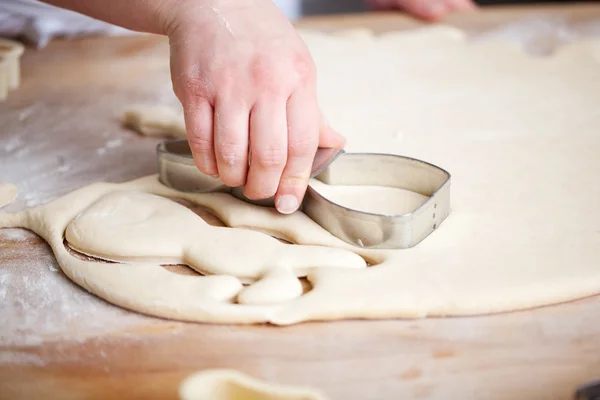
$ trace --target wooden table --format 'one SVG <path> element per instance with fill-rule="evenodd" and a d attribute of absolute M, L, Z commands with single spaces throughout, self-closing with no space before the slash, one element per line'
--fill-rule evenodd
<path fill-rule="evenodd" d="M 529 311 L 490 316 L 406 321 L 352 321 L 302 324 L 289 327 L 251 326 L 219 326 L 181 323 L 140 316 L 111 306 L 71 284 L 58 270 L 48 246 L 34 234 L 18 230 L 0 231 L 0 398 L 82 398 L 93 399 L 118 398 L 175 399 L 177 385 L 188 373 L 207 368 L 233 368 L 272 382 L 308 385 L 324 390 L 332 399 L 568 399 L 577 385 L 600 376 L 600 297 Z M 142 138 L 119 127 L 118 118 L 122 109 L 134 103 L 177 105 L 169 80 L 167 41 L 159 36 L 139 36 L 122 38 L 96 38 L 54 42 L 41 51 L 27 50 L 23 60 L 23 85 L 0 106 L 0 179 L 20 185 L 20 197 L 7 210 L 15 210 L 47 201 L 76 188 L 99 180 L 122 181 L 157 172 L 153 149 L 158 139 Z M 600 21 L 600 5 L 559 7 L 493 8 L 483 13 L 450 17 L 446 22 L 476 34 L 525 18 L 555 18 L 589 32 L 592 20 Z M 396 14 L 315 17 L 298 25 L 328 31 L 346 28 L 366 27 L 381 31 L 412 28 L 420 24 Z"/>

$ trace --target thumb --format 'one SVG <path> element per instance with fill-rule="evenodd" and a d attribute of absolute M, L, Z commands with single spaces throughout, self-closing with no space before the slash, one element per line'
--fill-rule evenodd
<path fill-rule="evenodd" d="M 324 148 L 343 148 L 346 143 L 345 137 L 340 134 L 333 129 L 329 124 L 325 118 L 322 112 L 320 112 L 319 137 L 319 147 Z"/>

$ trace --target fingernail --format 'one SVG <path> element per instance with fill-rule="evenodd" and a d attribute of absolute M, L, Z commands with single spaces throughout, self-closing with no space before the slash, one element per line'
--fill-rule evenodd
<path fill-rule="evenodd" d="M 299 203 L 296 197 L 289 194 L 278 197 L 276 203 L 276 207 L 279 212 L 285 214 L 290 214 L 294 212 L 298 209 Z"/>

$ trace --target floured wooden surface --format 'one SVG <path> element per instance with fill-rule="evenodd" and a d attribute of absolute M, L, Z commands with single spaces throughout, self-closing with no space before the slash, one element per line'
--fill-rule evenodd
<path fill-rule="evenodd" d="M 280 383 L 308 385 L 322 389 L 332 398 L 363 399 L 375 388 L 394 397 L 423 398 L 473 397 L 484 391 L 492 398 L 566 398 L 577 384 L 593 377 L 599 366 L 600 327 L 595 323 L 600 307 L 598 298 L 527 312 L 482 318 L 414 321 L 348 322 L 309 325 L 279 329 L 260 327 L 227 327 L 180 324 L 139 316 L 119 310 L 81 291 L 58 272 L 47 246 L 33 234 L 20 230 L 0 231 L 0 280 L 14 283 L 0 288 L 1 316 L 13 316 L 0 326 L 0 375 L 13 385 L 0 384 L 0 393 L 12 393 L 27 386 L 32 394 L 51 378 L 34 372 L 43 365 L 58 387 L 81 393 L 93 387 L 98 398 L 119 389 L 154 399 L 171 393 L 186 373 L 202 368 L 229 367 Z M 8 210 L 39 204 L 97 180 L 121 181 L 156 172 L 153 149 L 158 140 L 140 137 L 119 127 L 119 115 L 124 108 L 139 103 L 177 106 L 168 78 L 167 44 L 164 40 L 147 37 L 58 43 L 41 52 L 25 54 L 22 86 L 0 109 L 3 130 L 0 136 L 0 180 L 17 183 L 21 194 Z M 72 388 L 73 376 L 85 376 L 89 385 Z M 121 383 L 110 378 L 136 370 L 136 375 Z M 593 33 L 595 24 L 585 21 L 579 25 L 588 33 Z M 153 389 L 140 385 L 151 380 L 156 383 Z M 150 371 L 168 371 L 158 377 Z M 482 30 L 475 21 L 473 30 Z M 141 383 L 132 389 L 131 381 Z M 143 363 L 132 360 L 142 356 Z M 34 376 L 38 385 L 30 385 Z M 595 15 L 586 11 L 587 19 Z"/>

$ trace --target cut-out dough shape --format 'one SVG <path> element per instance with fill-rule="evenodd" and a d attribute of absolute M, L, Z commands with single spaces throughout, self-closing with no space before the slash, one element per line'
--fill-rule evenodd
<path fill-rule="evenodd" d="M 440 26 L 415 32 L 387 34 L 379 37 L 335 37 L 315 33 L 303 34 L 318 67 L 320 102 L 332 125 L 348 137 L 347 151 L 384 152 L 406 155 L 441 165 L 453 174 L 452 213 L 440 228 L 413 249 L 393 251 L 367 251 L 341 242 L 300 212 L 283 216 L 274 210 L 248 204 L 222 193 L 204 194 L 179 193 L 160 184 L 154 175 L 123 184 L 101 183 L 85 187 L 51 203 L 15 214 L 0 214 L 0 227 L 26 227 L 48 240 L 64 273 L 73 281 L 109 302 L 135 311 L 168 318 L 202 322 L 291 324 L 311 320 L 403 318 L 474 315 L 531 308 L 580 298 L 600 293 L 600 134 L 600 68 L 600 41 L 594 40 L 564 46 L 548 57 L 536 58 L 503 41 L 468 43 L 463 32 Z M 208 208 L 230 227 L 254 230 L 306 246 L 322 246 L 355 253 L 374 266 L 363 268 L 324 266 L 305 267 L 305 260 L 294 260 L 291 268 L 263 268 L 280 263 L 255 263 L 255 253 L 249 252 L 250 266 L 225 262 L 235 275 L 183 276 L 166 271 L 140 251 L 141 246 L 160 248 L 160 243 L 131 244 L 107 225 L 107 217 L 89 215 L 101 203 L 114 208 L 127 191 L 182 199 Z M 209 273 L 219 272 L 220 266 L 204 265 L 204 259 L 236 257 L 238 232 L 226 227 L 222 237 L 229 247 L 210 247 L 210 258 L 191 245 L 194 240 L 176 230 L 205 229 L 189 212 L 178 208 L 173 219 L 186 218 L 185 224 L 161 220 L 171 230 L 164 235 L 152 220 L 173 204 L 138 196 L 138 207 L 155 211 L 147 219 L 153 231 L 143 233 L 153 240 L 168 240 L 170 234 L 179 241 L 167 252 L 153 255 L 177 258 L 198 251 L 198 268 Z M 63 245 L 64 233 L 71 224 L 88 230 L 79 246 L 84 250 L 123 250 L 121 257 L 130 263 L 101 264 L 72 256 Z M 270 259 L 283 260 L 293 246 L 267 244 Z M 304 269 L 312 289 L 302 296 L 292 278 Z M 285 288 L 277 295 L 283 301 L 271 304 L 272 281 L 285 277 Z M 273 240 L 254 233 L 243 246 L 250 250 Z M 260 279 L 244 290 L 239 277 Z M 139 217 L 128 230 L 140 232 Z M 232 304 L 243 299 L 256 304 Z"/>
<path fill-rule="evenodd" d="M 302 286 L 296 277 L 303 277 L 315 267 L 366 268 L 366 263 L 361 257 L 349 251 L 319 246 L 290 246 L 262 233 L 244 229 L 236 229 L 211 226 L 186 207 L 168 199 L 146 193 L 133 191 L 117 191 L 104 196 L 80 214 L 68 225 L 65 236 L 70 246 L 82 253 L 108 260 L 122 262 L 146 262 L 168 264 L 185 264 L 203 274 L 234 276 L 245 282 L 253 282 L 266 277 L 243 292 L 239 302 L 251 305 L 255 300 L 261 304 L 276 303 L 297 297 L 302 294 Z"/>
<path fill-rule="evenodd" d="M 267 383 L 234 370 L 222 369 L 199 371 L 186 378 L 179 387 L 179 396 L 181 400 L 327 400 L 325 395 L 316 390 L 308 388 Z"/>
<path fill-rule="evenodd" d="M 125 111 L 122 117 L 123 125 L 138 132 L 139 133 L 146 136 L 163 136 L 175 138 L 186 138 L 186 132 L 185 123 L 183 115 L 166 106 L 147 106 L 139 105 Z"/>

